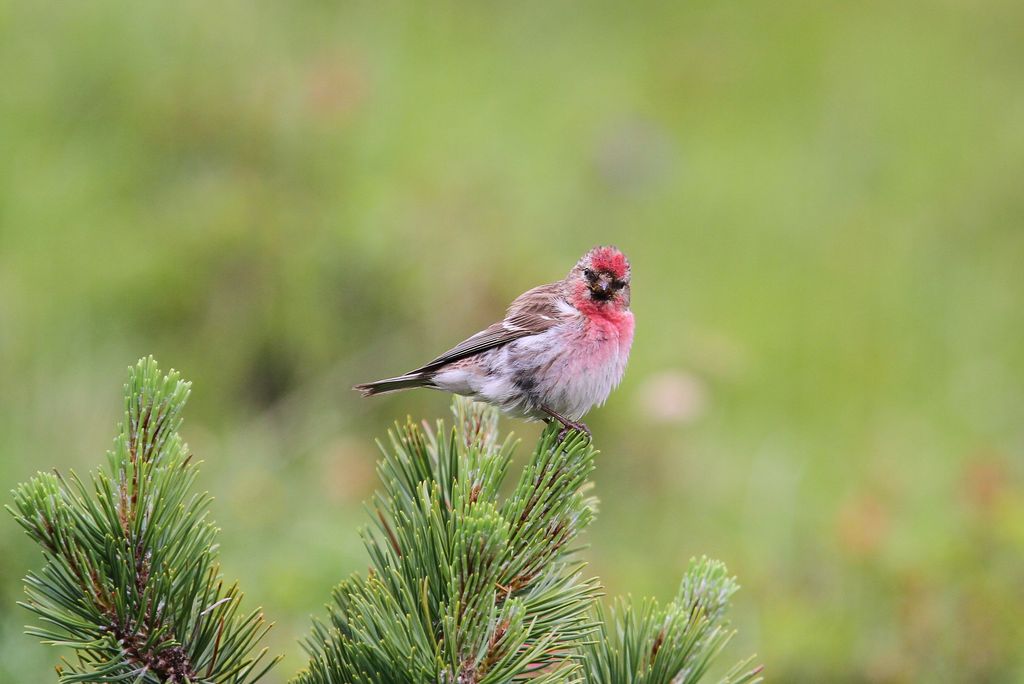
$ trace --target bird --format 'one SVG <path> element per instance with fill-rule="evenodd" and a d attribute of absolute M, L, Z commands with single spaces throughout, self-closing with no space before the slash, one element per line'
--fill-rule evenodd
<path fill-rule="evenodd" d="M 529 289 L 510 304 L 503 319 L 474 334 L 426 364 L 401 375 L 354 386 L 364 397 L 421 387 L 445 391 L 494 405 L 507 415 L 533 420 L 557 421 L 562 427 L 557 439 L 561 443 L 573 429 L 592 439 L 590 429 L 581 419 L 593 406 L 603 404 L 624 375 L 634 335 L 634 316 L 631 310 L 631 269 L 627 257 L 615 246 L 604 245 L 593 248 L 583 255 L 563 280 Z"/>

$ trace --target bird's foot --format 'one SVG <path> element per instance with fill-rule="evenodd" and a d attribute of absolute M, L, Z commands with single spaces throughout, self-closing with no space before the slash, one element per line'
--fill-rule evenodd
<path fill-rule="evenodd" d="M 564 421 L 562 430 L 558 433 L 557 442 L 559 443 L 563 442 L 568 436 L 571 431 L 576 431 L 586 435 L 588 442 L 592 440 L 592 434 L 588 426 L 584 422 L 568 421 Z"/>
<path fill-rule="evenodd" d="M 584 423 L 580 421 L 573 421 L 563 416 L 547 407 L 542 405 L 541 408 L 550 418 L 545 421 L 557 420 L 563 427 L 557 437 L 557 443 L 563 442 L 571 431 L 576 431 L 587 436 L 587 442 L 592 441 L 592 435 L 588 426 Z"/>

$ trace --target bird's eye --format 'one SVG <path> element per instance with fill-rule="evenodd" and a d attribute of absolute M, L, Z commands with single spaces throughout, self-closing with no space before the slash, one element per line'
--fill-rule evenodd
<path fill-rule="evenodd" d="M 592 281 L 596 279 L 596 274 L 592 269 L 587 268 L 582 271 L 584 275 L 587 279 Z"/>
<path fill-rule="evenodd" d="M 612 289 L 617 290 L 622 289 L 626 285 L 625 281 L 616 279 L 611 282 Z"/>

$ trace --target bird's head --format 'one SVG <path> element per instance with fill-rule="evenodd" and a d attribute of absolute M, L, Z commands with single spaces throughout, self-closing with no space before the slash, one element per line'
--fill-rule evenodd
<path fill-rule="evenodd" d="M 615 308 L 628 308 L 630 301 L 630 265 L 624 254 L 613 246 L 598 246 L 586 253 L 574 267 L 569 276 L 574 295 L 598 306 L 611 306 Z"/>

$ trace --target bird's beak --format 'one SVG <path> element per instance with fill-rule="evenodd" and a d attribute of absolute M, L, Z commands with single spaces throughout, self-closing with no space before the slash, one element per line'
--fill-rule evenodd
<path fill-rule="evenodd" d="M 591 288 L 592 293 L 600 298 L 607 298 L 611 291 L 611 284 L 610 280 L 604 277 L 602 277 L 592 283 Z"/>

